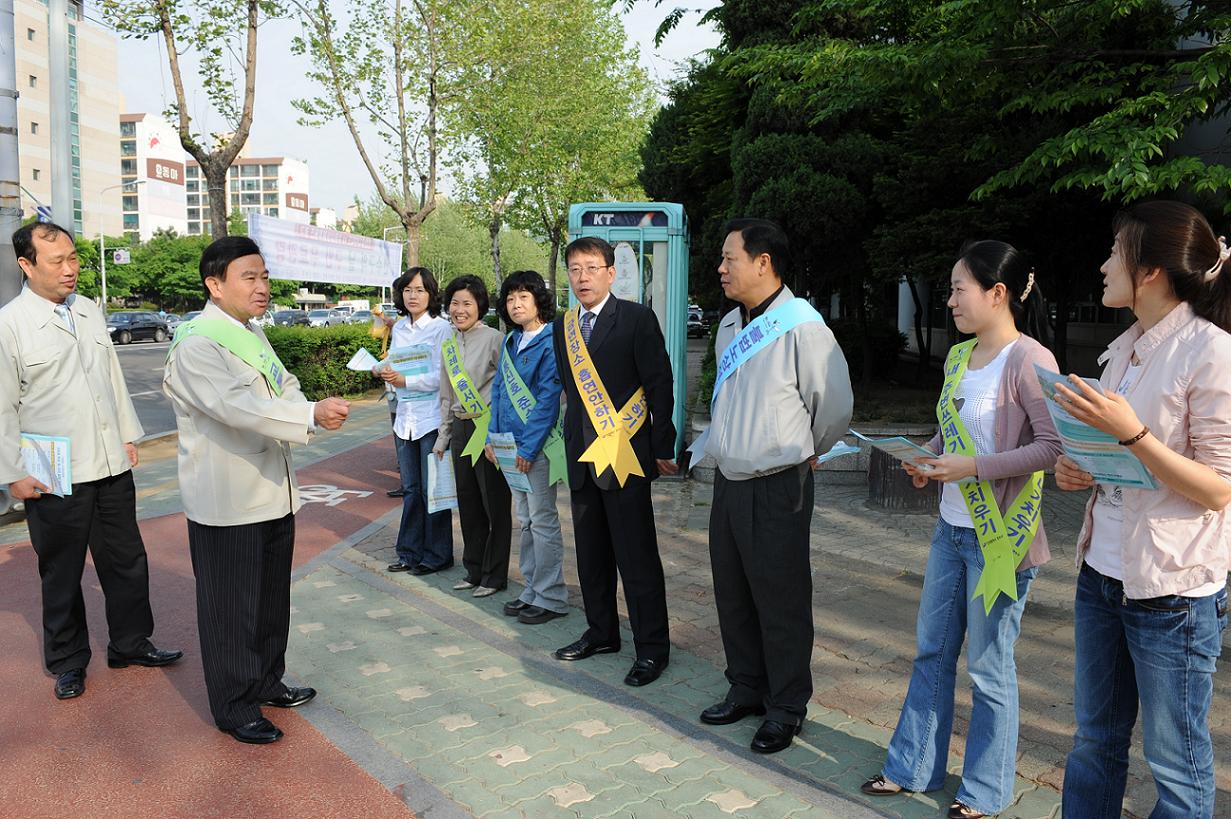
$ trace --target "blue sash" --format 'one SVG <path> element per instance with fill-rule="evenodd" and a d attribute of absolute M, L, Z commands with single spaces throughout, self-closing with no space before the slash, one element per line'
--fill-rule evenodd
<path fill-rule="evenodd" d="M 786 333 L 804 323 L 812 321 L 823 322 L 823 318 L 806 300 L 796 297 L 779 307 L 769 310 L 743 328 L 729 344 L 718 360 L 716 376 L 711 399 L 711 415 L 721 387 L 727 378 L 746 362 Z"/>

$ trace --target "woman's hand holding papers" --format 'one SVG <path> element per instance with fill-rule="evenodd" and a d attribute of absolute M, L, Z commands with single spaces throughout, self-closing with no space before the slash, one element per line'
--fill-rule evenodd
<path fill-rule="evenodd" d="M 1127 440 L 1138 434 L 1143 429 L 1143 424 L 1125 398 L 1117 393 L 1097 390 L 1076 375 L 1069 375 L 1069 384 L 1056 383 L 1056 402 L 1076 419 L 1119 440 Z"/>
<path fill-rule="evenodd" d="M 946 453 L 933 458 L 918 458 L 916 463 L 929 465 L 931 469 L 927 472 L 914 465 L 904 462 L 904 469 L 915 478 L 915 486 L 923 486 L 918 482 L 918 477 L 935 480 L 945 483 L 956 482 L 966 478 L 978 477 L 975 458 L 951 453 Z"/>
<path fill-rule="evenodd" d="M 1055 469 L 1055 475 L 1058 488 L 1068 491 L 1077 491 L 1087 489 L 1093 485 L 1095 481 L 1091 475 L 1080 468 L 1077 463 L 1062 454 L 1057 461 Z"/>
<path fill-rule="evenodd" d="M 388 365 L 381 365 L 383 366 L 374 367 L 372 371 L 379 378 L 395 387 L 404 388 L 406 385 L 405 377 L 395 371 Z"/>

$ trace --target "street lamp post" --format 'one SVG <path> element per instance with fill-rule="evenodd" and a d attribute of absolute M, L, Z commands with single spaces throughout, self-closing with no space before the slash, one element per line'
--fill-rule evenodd
<path fill-rule="evenodd" d="M 107 310 L 106 252 L 105 247 L 105 224 L 100 229 L 100 278 L 101 306 L 105 317 Z M 113 189 L 121 189 L 131 186 L 145 184 L 146 180 L 134 180 L 116 185 L 109 186 L 99 191 L 99 196 Z"/>

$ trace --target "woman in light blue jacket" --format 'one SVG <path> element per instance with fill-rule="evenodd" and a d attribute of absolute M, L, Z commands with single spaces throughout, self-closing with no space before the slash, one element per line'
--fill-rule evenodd
<path fill-rule="evenodd" d="M 512 491 L 516 513 L 521 525 L 519 567 L 526 585 L 519 599 L 504 604 L 504 614 L 526 624 L 540 624 L 567 614 L 568 598 L 563 579 L 563 547 L 549 454 L 560 459 L 557 471 L 564 476 L 563 449 L 557 425 L 562 389 L 555 361 L 553 339 L 550 327 L 555 311 L 554 300 L 540 274 L 530 271 L 517 271 L 504 280 L 496 306 L 502 320 L 516 327 L 504 340 L 502 356 L 492 387 L 490 433 L 512 433 L 517 446 L 516 468 L 527 475 L 533 492 Z M 493 451 L 489 445 L 486 457 L 495 462 Z"/>

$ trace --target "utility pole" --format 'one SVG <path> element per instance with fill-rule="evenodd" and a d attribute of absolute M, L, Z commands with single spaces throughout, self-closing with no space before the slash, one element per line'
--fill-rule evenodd
<path fill-rule="evenodd" d="M 48 51 L 50 118 L 52 217 L 54 222 L 75 233 L 75 221 L 73 203 L 71 113 L 71 95 L 69 72 L 68 0 L 48 0 Z"/>
<path fill-rule="evenodd" d="M 16 63 L 15 56 L 16 44 L 13 0 L 0 0 L 0 307 L 19 294 L 21 287 L 21 275 L 13 250 L 11 234 L 21 226 L 18 138 Z M 0 507 L 4 506 L 4 499 L 0 497 Z"/>

